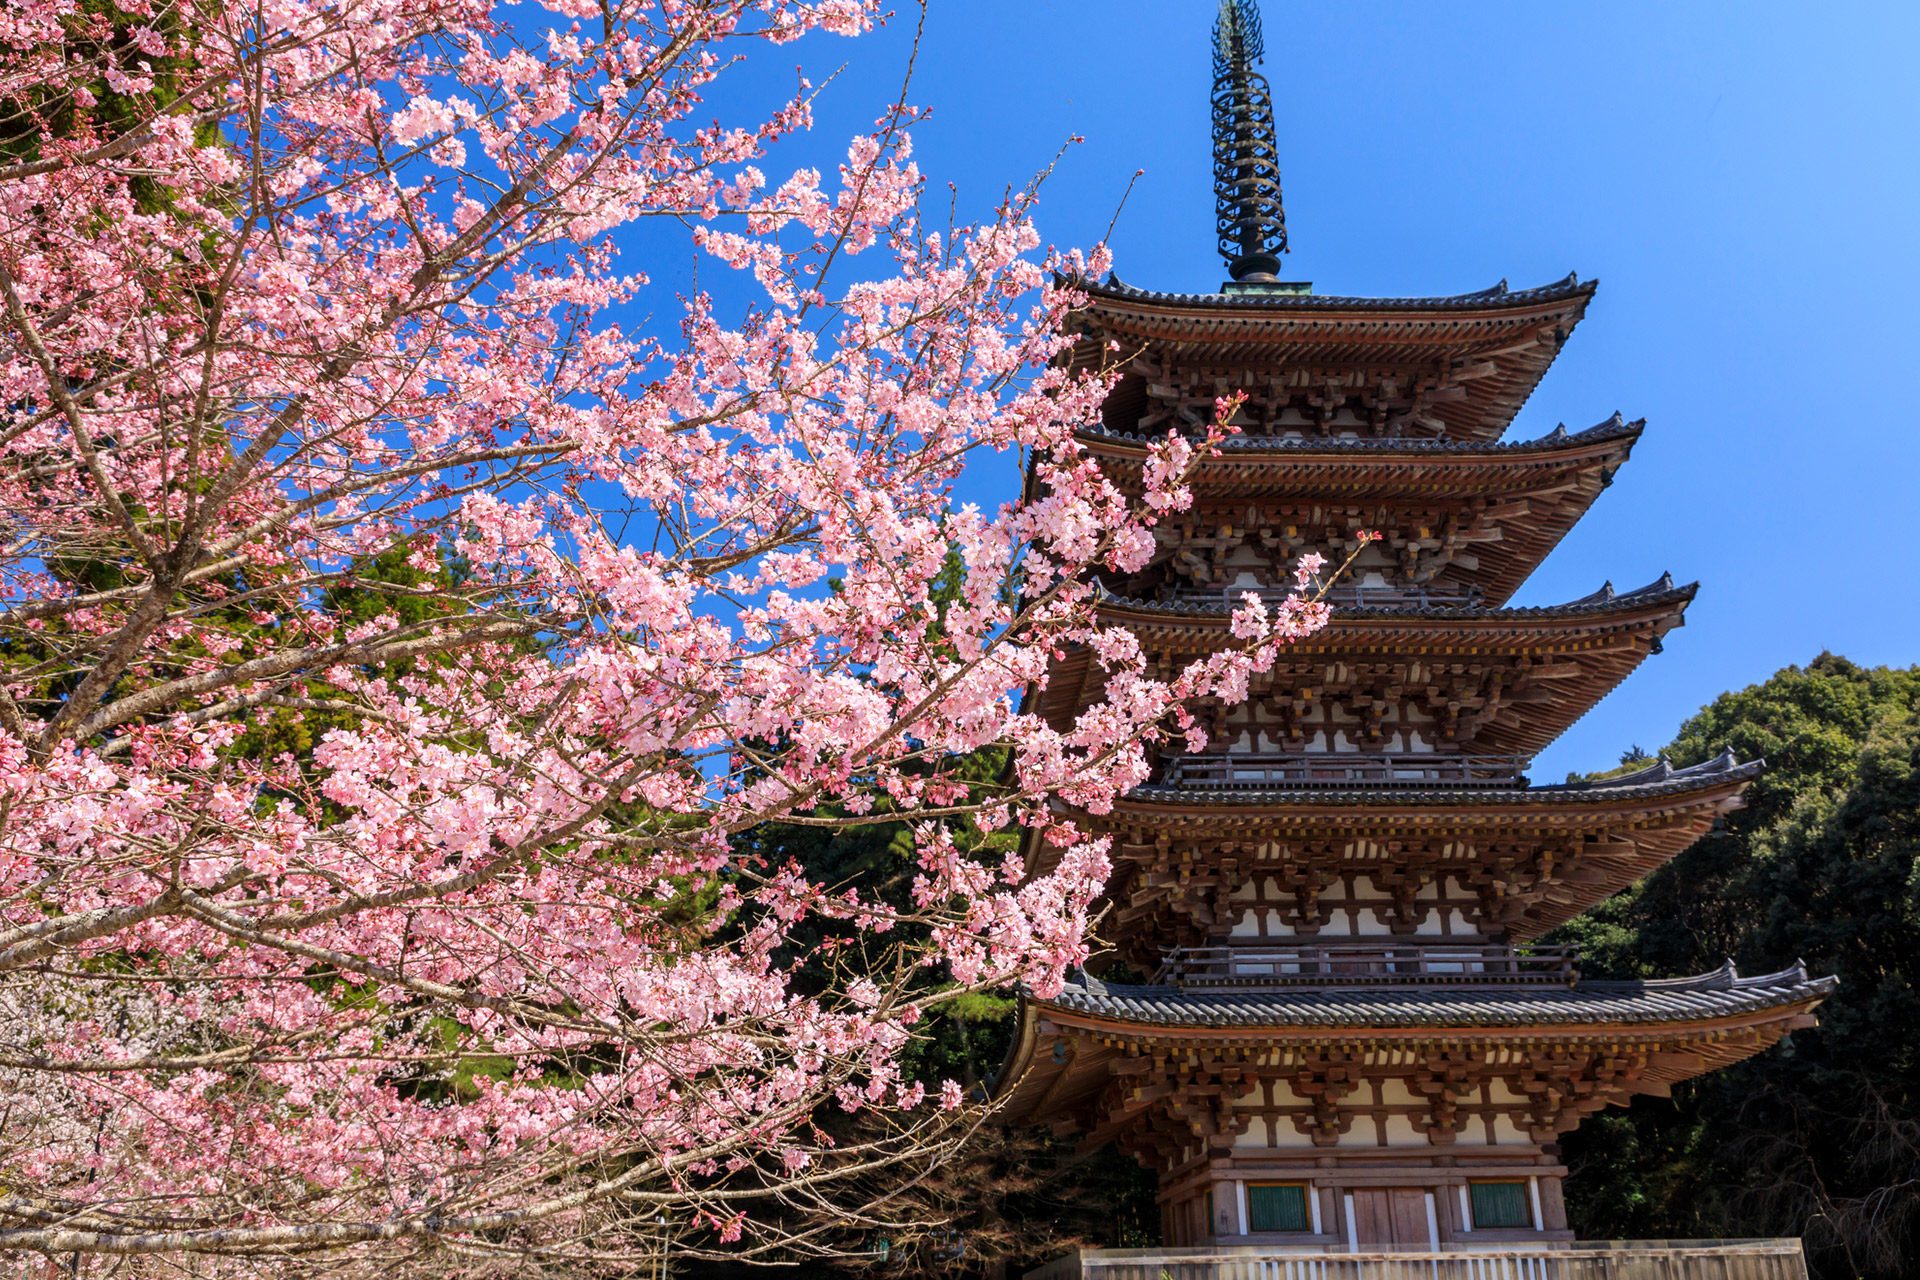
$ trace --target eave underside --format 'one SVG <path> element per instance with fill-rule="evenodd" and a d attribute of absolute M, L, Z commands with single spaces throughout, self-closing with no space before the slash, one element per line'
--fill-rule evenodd
<path fill-rule="evenodd" d="M 1497 610 L 1437 610 L 1404 614 L 1381 610 L 1341 611 L 1324 630 L 1285 648 L 1273 668 L 1250 681 L 1249 714 L 1270 718 L 1273 738 L 1306 732 L 1306 712 L 1335 699 L 1362 702 L 1376 720 L 1402 699 L 1415 699 L 1439 724 L 1449 748 L 1530 757 L 1553 741 L 1631 673 L 1680 624 L 1694 588 L 1687 587 L 1596 608 Z M 1154 660 L 1156 673 L 1169 676 L 1186 664 L 1233 642 L 1227 612 L 1166 609 L 1116 600 L 1101 607 L 1102 623 L 1131 630 Z M 1075 649 L 1054 664 L 1034 708 L 1058 727 L 1101 697 L 1101 675 L 1087 650 Z M 1195 708 L 1210 722 L 1216 743 L 1232 708 Z"/>
<path fill-rule="evenodd" d="M 1079 368 L 1117 360 L 1200 376 L 1221 393 L 1286 389 L 1336 398 L 1386 384 L 1403 389 L 1418 407 L 1412 415 L 1452 441 L 1488 442 L 1503 434 L 1583 315 L 1594 286 L 1569 282 L 1562 289 L 1454 300 L 1289 299 L 1255 307 L 1203 296 L 1163 296 L 1096 291 L 1074 321 L 1088 336 L 1071 358 Z"/>
<path fill-rule="evenodd" d="M 1357 530 L 1382 532 L 1407 581 L 1443 582 L 1477 590 L 1486 606 L 1502 606 L 1591 506 L 1629 455 L 1643 424 L 1615 422 L 1540 448 L 1449 446 L 1421 450 L 1364 448 L 1322 452 L 1311 447 L 1227 450 L 1198 464 L 1189 484 L 1195 496 L 1191 508 L 1165 517 L 1155 533 L 1162 548 L 1154 563 L 1175 555 L 1192 558 L 1229 552 L 1252 536 L 1272 545 L 1275 573 L 1283 575 L 1300 550 L 1338 551 Z M 1138 489 L 1145 448 L 1137 442 L 1090 435 L 1081 437 L 1101 459 L 1109 478 L 1126 489 Z"/>
<path fill-rule="evenodd" d="M 1333 793 L 1310 788 L 1211 792 L 1138 788 L 1105 814 L 1070 813 L 1081 829 L 1111 837 L 1115 870 L 1103 935 L 1134 963 L 1150 965 L 1167 946 L 1219 942 L 1250 902 L 1238 894 L 1255 885 L 1254 906 L 1273 906 L 1302 937 L 1314 934 L 1326 921 L 1328 889 L 1338 881 L 1360 876 L 1413 897 L 1445 878 L 1478 894 L 1477 921 L 1487 936 L 1523 941 L 1536 937 L 1665 865 L 1741 805 L 1744 790 L 1763 766 L 1722 757 L 1683 770 L 1662 765 L 1607 783 L 1477 791 L 1407 789 Z M 1044 872 L 1051 845 L 1034 842 L 1035 870 Z"/>
<path fill-rule="evenodd" d="M 1289 994 L 1281 998 L 1179 996 L 1142 988 L 1071 987 L 1055 1000 L 1024 1002 L 1020 1031 L 998 1088 L 1008 1120 L 1044 1124 L 1093 1148 L 1131 1133 L 1155 1135 L 1164 1159 L 1194 1141 L 1230 1146 L 1249 1118 L 1243 1100 L 1273 1081 L 1293 1100 L 1291 1121 L 1331 1148 L 1369 1108 L 1368 1080 L 1399 1079 L 1427 1102 L 1431 1142 L 1446 1145 L 1478 1097 L 1511 1115 L 1539 1141 L 1548 1141 L 1603 1108 L 1726 1066 L 1766 1049 L 1795 1028 L 1814 1025 L 1812 1011 L 1833 988 L 1833 979 L 1809 979 L 1802 969 L 1742 980 L 1728 967 L 1713 974 L 1661 984 L 1591 984 L 1554 994 L 1436 992 L 1423 999 L 1351 993 Z M 1397 1008 L 1396 1025 L 1376 1025 L 1379 1011 Z"/>

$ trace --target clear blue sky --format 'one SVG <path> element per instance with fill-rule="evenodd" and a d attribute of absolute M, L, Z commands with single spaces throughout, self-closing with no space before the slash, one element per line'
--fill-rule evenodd
<path fill-rule="evenodd" d="M 1610 764 L 1630 743 L 1655 748 L 1711 697 L 1829 649 L 1866 663 L 1920 662 L 1920 503 L 1920 4 L 1411 2 L 1313 5 L 1264 0 L 1268 75 L 1275 93 L 1292 252 L 1283 273 L 1328 293 L 1404 295 L 1539 284 L 1575 271 L 1602 284 L 1584 323 L 1517 421 L 1511 439 L 1595 423 L 1616 410 L 1650 421 L 1634 459 L 1518 599 L 1545 604 L 1583 595 L 1608 577 L 1624 590 L 1671 572 L 1704 585 L 1685 628 L 1537 763 L 1536 780 Z M 1100 238 L 1134 169 L 1146 169 L 1113 235 L 1118 271 L 1132 284 L 1176 290 L 1214 289 L 1223 275 L 1212 248 L 1207 106 L 1210 0 L 933 0 L 911 97 L 935 112 L 916 132 L 917 158 L 935 185 L 957 184 L 964 214 L 1045 164 L 1069 134 L 1084 134 L 1045 189 L 1042 232 L 1064 246 Z M 813 70 L 848 64 L 821 104 L 816 139 L 837 149 L 896 93 L 913 15 L 906 9 L 889 32 L 853 43 L 805 41 L 795 52 Z M 763 68 L 791 66 L 782 49 Z"/>

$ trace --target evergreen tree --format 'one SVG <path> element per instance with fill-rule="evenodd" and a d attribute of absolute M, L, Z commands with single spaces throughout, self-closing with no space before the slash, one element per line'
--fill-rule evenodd
<path fill-rule="evenodd" d="M 1591 1120 L 1565 1142 L 1572 1173 L 1568 1199 L 1580 1234 L 1590 1237 L 1804 1235 L 1818 1276 L 1889 1278 L 1911 1274 L 1909 1259 L 1920 1251 L 1920 826 L 1920 668 L 1870 670 L 1825 653 L 1805 668 L 1790 667 L 1759 685 L 1724 695 L 1685 724 L 1666 754 L 1678 765 L 1695 764 L 1729 745 L 1741 758 L 1765 757 L 1769 767 L 1750 791 L 1747 807 L 1647 881 L 1564 927 L 1559 940 L 1580 944 L 1592 976 L 1656 976 L 1702 971 L 1731 956 L 1744 972 L 1769 972 L 1803 958 L 1812 972 L 1838 974 L 1842 985 L 1820 1010 L 1820 1029 L 1797 1033 L 1781 1047 L 1678 1088 L 1670 1100 L 1648 1098 Z"/>

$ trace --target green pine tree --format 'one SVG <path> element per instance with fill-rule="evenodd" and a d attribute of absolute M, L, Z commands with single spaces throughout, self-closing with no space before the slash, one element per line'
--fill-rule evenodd
<path fill-rule="evenodd" d="M 1775 970 L 1803 958 L 1813 973 L 1839 975 L 1842 986 L 1819 1011 L 1821 1026 L 1753 1059 L 1679 1087 L 1670 1101 L 1648 1098 L 1591 1120 L 1567 1140 L 1570 1208 L 1582 1236 L 1706 1237 L 1804 1235 L 1818 1277 L 1905 1277 L 1920 1254 L 1920 714 L 1920 669 L 1867 669 L 1825 653 L 1806 667 L 1787 668 L 1759 685 L 1724 695 L 1687 722 L 1666 754 L 1678 765 L 1696 763 L 1729 746 L 1742 758 L 1765 757 L 1769 767 L 1748 794 L 1748 807 L 1644 883 L 1565 926 L 1558 939 L 1581 944 L 1593 976 L 1658 976 L 1702 971 L 1731 956 L 1745 973 Z"/>

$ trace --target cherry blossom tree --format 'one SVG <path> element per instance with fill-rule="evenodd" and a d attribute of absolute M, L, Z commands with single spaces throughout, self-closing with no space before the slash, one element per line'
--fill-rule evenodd
<path fill-rule="evenodd" d="M 1104 806 L 1144 777 L 1144 743 L 1198 730 L 1180 709 L 1195 696 L 1228 698 L 1325 611 L 1304 598 L 1237 611 L 1234 647 L 1173 673 L 1150 671 L 1130 634 L 1096 625 L 1094 575 L 1144 563 L 1156 515 L 1185 504 L 1184 476 L 1226 428 L 1157 445 L 1143 492 L 1116 489 L 1074 441 L 1108 386 L 1100 361 L 1065 362 L 1076 281 L 1105 261 L 1042 250 L 1026 186 L 973 226 L 923 224 L 904 101 L 852 142 L 837 173 L 762 171 L 810 118 L 811 84 L 746 125 L 707 118 L 711 86 L 770 46 L 859 34 L 881 17 L 873 0 L 325 0 L 15 0 L 0 25 L 0 1221 L 0 1246 L 83 1267 L 388 1267 L 426 1256 L 453 1268 L 643 1267 L 657 1248 L 777 1260 L 855 1247 L 888 1219 L 874 1186 L 917 1178 L 980 1114 L 956 1084 L 910 1080 L 900 1058 L 929 1009 L 968 991 L 1019 984 L 1048 993 L 1083 959 L 1106 852 L 1061 815 Z M 804 824 L 909 823 L 918 873 L 906 908 L 736 844 L 771 819 Z M 649 222 L 755 291 L 737 316 L 703 292 L 663 296 L 631 246 Z M 1100 703 L 1065 725 L 1022 709 L 1056 652 L 1089 645 L 1106 673 Z M 985 511 L 954 498 L 962 469 L 987 453 L 1018 454 L 1028 496 Z M 965 832 L 1022 831 L 1053 846 L 1043 875 Z M 1011 762 L 991 787 L 960 781 L 951 763 L 992 744 Z M 798 981 L 794 931 L 826 921 L 833 943 Z"/>

